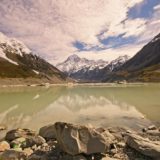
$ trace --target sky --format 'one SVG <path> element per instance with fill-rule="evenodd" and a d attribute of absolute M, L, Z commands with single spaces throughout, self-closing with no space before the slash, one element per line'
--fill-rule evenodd
<path fill-rule="evenodd" d="M 101 59 L 110 61 L 122 55 L 126 55 L 133 56 L 149 41 L 160 32 L 160 0 L 0 0 L 0 31 L 10 37 L 14 37 L 22 41 L 36 54 L 44 58 L 54 65 L 66 59 L 69 55 L 76 54 L 81 57 L 85 57 L 89 59 Z"/>

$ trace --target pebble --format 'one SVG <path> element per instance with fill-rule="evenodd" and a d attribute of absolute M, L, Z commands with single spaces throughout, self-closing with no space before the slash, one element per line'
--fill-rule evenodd
<path fill-rule="evenodd" d="M 3 141 L 1 142 L 0 143 L 0 152 L 2 152 L 8 149 L 10 149 L 10 146 L 8 142 L 7 141 Z"/>

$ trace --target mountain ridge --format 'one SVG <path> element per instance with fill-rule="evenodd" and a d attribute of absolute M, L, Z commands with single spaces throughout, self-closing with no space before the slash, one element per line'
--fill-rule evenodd
<path fill-rule="evenodd" d="M 42 81 L 47 82 L 55 83 L 60 82 L 65 82 L 67 79 L 66 75 L 64 74 L 55 67 L 50 64 L 46 61 L 38 56 L 32 53 L 32 52 L 24 43 L 12 38 L 10 38 L 6 36 L 2 33 L 0 33 L 0 78 L 30 78 L 42 80 Z"/>
<path fill-rule="evenodd" d="M 69 56 L 65 61 L 56 65 L 57 69 L 58 68 L 62 71 L 68 76 L 79 81 L 84 82 L 101 82 L 103 79 L 104 75 L 106 75 L 109 71 L 110 73 L 113 69 L 117 68 L 126 62 L 129 58 L 127 55 L 121 56 L 114 60 L 109 63 L 108 61 L 105 61 L 101 59 L 97 60 L 89 60 L 85 58 L 81 58 L 77 55 L 73 54 L 74 55 Z"/>
<path fill-rule="evenodd" d="M 118 80 L 125 80 L 133 82 L 137 81 L 148 82 L 159 82 L 160 80 L 160 33 L 156 36 L 148 43 L 134 56 L 120 67 L 120 68 L 114 71 L 110 76 L 106 77 L 105 82 L 107 81 L 108 82 Z"/>

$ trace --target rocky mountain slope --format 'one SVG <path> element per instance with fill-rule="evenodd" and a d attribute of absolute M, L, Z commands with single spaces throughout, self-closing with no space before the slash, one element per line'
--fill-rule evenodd
<path fill-rule="evenodd" d="M 66 81 L 67 77 L 60 71 L 56 68 L 43 59 L 38 56 L 33 54 L 31 50 L 28 48 L 21 42 L 16 39 L 10 38 L 1 33 L 0 34 L 0 79 L 9 78 L 21 78 L 25 79 L 29 78 L 31 79 L 35 79 L 46 82 L 61 82 Z"/>
<path fill-rule="evenodd" d="M 108 76 L 105 81 L 125 80 L 123 79 L 130 81 L 135 81 L 152 82 L 156 82 L 160 81 L 160 34 L 159 34 L 155 37 L 146 45 L 132 58 L 123 65 L 118 69 L 113 72 L 112 75 Z"/>
<path fill-rule="evenodd" d="M 56 67 L 62 71 L 67 75 L 74 79 L 85 82 L 99 82 L 103 80 L 105 75 L 111 72 L 116 68 L 117 68 L 124 64 L 129 58 L 128 56 L 121 56 L 114 60 L 109 63 L 109 62 L 102 60 L 96 60 L 98 61 L 93 60 L 89 60 L 85 58 L 81 58 L 76 55 L 71 55 L 63 62 L 58 64 Z"/>

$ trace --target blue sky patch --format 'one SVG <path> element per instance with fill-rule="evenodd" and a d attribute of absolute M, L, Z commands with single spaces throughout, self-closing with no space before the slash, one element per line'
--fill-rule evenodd
<path fill-rule="evenodd" d="M 104 45 L 106 45 L 107 48 L 107 46 L 110 47 L 117 48 L 118 47 L 126 44 L 135 43 L 136 41 L 136 37 L 133 36 L 125 38 L 124 37 L 123 38 L 124 34 L 121 34 L 117 36 L 112 37 L 114 36 L 109 37 L 105 39 L 99 41 Z"/>
<path fill-rule="evenodd" d="M 160 5 L 160 0 L 145 0 L 139 4 L 136 5 L 129 10 L 128 14 L 128 18 L 133 18 L 131 19 L 140 18 L 147 18 L 145 19 L 152 17 L 152 15 L 154 11 L 154 6 L 158 5 L 159 3 Z"/>
<path fill-rule="evenodd" d="M 98 51 L 106 49 L 107 48 L 101 47 L 100 47 L 97 45 L 93 45 L 85 44 L 84 42 L 76 41 L 74 43 L 73 41 L 73 46 L 79 50 L 77 51 Z"/>
<path fill-rule="evenodd" d="M 79 41 L 75 41 L 74 43 L 73 41 L 73 46 L 79 50 L 83 50 L 85 48 L 85 44 L 84 43 Z"/>

